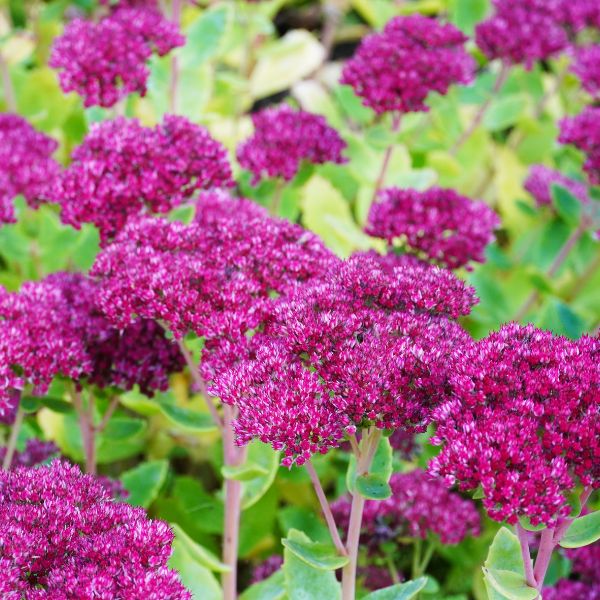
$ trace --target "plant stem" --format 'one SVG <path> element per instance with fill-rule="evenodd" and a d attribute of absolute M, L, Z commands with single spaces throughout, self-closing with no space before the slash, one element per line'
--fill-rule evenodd
<path fill-rule="evenodd" d="M 80 390 L 74 390 L 72 396 L 74 406 L 78 416 L 84 455 L 85 469 L 86 473 L 95 475 L 97 471 L 96 460 L 95 428 L 94 429 L 93 418 L 94 402 L 91 393 L 89 397 L 87 410 L 84 406 Z"/>
<path fill-rule="evenodd" d="M 498 94 L 506 80 L 510 69 L 509 65 L 503 62 L 491 92 L 484 102 L 479 108 L 473 120 L 467 129 L 462 133 L 449 152 L 451 155 L 455 155 L 465 142 L 470 138 L 473 133 L 481 123 L 495 96 Z"/>
<path fill-rule="evenodd" d="M 207 390 L 205 381 L 201 375 L 197 365 L 196 365 L 190 352 L 187 348 L 183 339 L 177 339 L 177 342 L 194 382 L 200 391 L 205 401 L 215 425 L 222 430 L 224 425 L 222 420 L 212 399 Z"/>
<path fill-rule="evenodd" d="M 278 217 L 281 204 L 282 197 L 285 185 L 284 179 L 278 179 L 275 190 L 274 190 L 271 204 L 270 211 L 273 216 Z"/>
<path fill-rule="evenodd" d="M 179 76 L 179 64 L 176 52 L 172 55 L 171 64 L 171 75 L 169 87 L 169 109 L 172 114 L 176 114 L 177 102 L 177 92 Z M 179 26 L 181 21 L 182 0 L 172 0 L 172 10 L 171 19 L 175 24 Z"/>
<path fill-rule="evenodd" d="M 428 566 L 432 556 L 435 549 L 435 545 L 431 540 L 426 549 L 423 559 L 420 564 L 418 568 L 418 577 L 424 574 Z"/>
<path fill-rule="evenodd" d="M 550 266 L 547 272 L 547 277 L 554 277 L 567 258 L 573 248 L 581 238 L 587 229 L 588 224 L 586 219 L 583 219 L 576 229 L 571 234 Z M 534 290 L 526 300 L 514 317 L 515 322 L 521 321 L 540 298 L 540 294 L 538 290 Z"/>
<path fill-rule="evenodd" d="M 413 580 L 418 577 L 419 567 L 421 560 L 422 544 L 422 540 L 419 538 L 417 538 L 414 543 L 412 559 L 412 570 L 411 572 Z"/>
<path fill-rule="evenodd" d="M 4 470 L 9 470 L 11 467 L 15 452 L 19 433 L 22 425 L 25 413 L 19 404 L 15 417 L 15 419 L 12 425 L 10 434 L 6 449 L 6 453 L 3 461 L 2 468 Z"/>
<path fill-rule="evenodd" d="M 516 528 L 517 535 L 520 543 L 522 556 L 524 564 L 526 581 L 529 586 L 537 589 L 537 584 L 534 575 L 533 568 L 533 564 L 530 553 L 529 545 L 527 537 L 527 531 L 522 527 L 520 523 L 517 523 Z"/>
<path fill-rule="evenodd" d="M 377 178 L 372 198 L 372 203 L 376 201 L 379 190 L 383 187 L 395 144 L 393 143 L 386 148 L 383 160 L 379 174 Z M 392 130 L 394 133 L 398 132 L 400 125 L 400 114 L 394 114 L 392 126 Z"/>
<path fill-rule="evenodd" d="M 8 64 L 0 52 L 0 75 L 1 75 L 4 92 L 4 98 L 8 111 L 15 113 L 17 112 L 17 105 L 16 98 Z"/>
<path fill-rule="evenodd" d="M 230 570 L 222 574 L 223 600 L 234 600 L 237 596 L 237 557 L 238 553 L 242 487 L 241 482 L 234 479 L 225 478 L 225 517 L 223 541 L 223 563 L 227 565 Z M 238 466 L 245 461 L 245 449 L 240 449 L 235 444 L 232 422 L 235 417 L 235 408 L 224 404 L 224 425 L 222 430 L 223 440 L 224 463 L 228 466 Z"/>
<path fill-rule="evenodd" d="M 353 494 L 348 532 L 346 543 L 346 548 L 350 561 L 344 566 L 342 574 L 342 600 L 355 600 L 356 574 L 358 559 L 358 553 L 363 511 L 365 503 L 365 498 L 355 491 Z M 368 473 L 370 467 L 382 433 L 379 429 L 373 428 L 361 438 L 360 455 L 357 460 L 357 466 L 356 473 L 357 477 Z"/>
<path fill-rule="evenodd" d="M 555 545 L 553 540 L 554 538 L 555 528 L 547 528 L 542 531 L 538 552 L 533 573 L 535 583 L 536 582 L 538 591 L 541 591 L 546 573 L 548 568 Z"/>
<path fill-rule="evenodd" d="M 318 476 L 311 461 L 310 460 L 305 463 L 305 467 L 308 472 L 320 504 L 322 511 L 330 532 L 334 544 L 341 555 L 347 555 L 346 549 L 339 535 L 338 529 L 336 525 L 335 520 Z"/>
<path fill-rule="evenodd" d="M 398 584 L 401 580 L 400 575 L 398 571 L 394 562 L 393 557 L 391 553 L 386 551 L 385 554 L 385 558 L 389 573 L 391 577 L 394 584 Z"/>
<path fill-rule="evenodd" d="M 119 396 L 113 396 L 106 411 L 98 425 L 94 427 L 94 431 L 99 433 L 103 431 L 106 427 L 118 405 L 119 401 Z"/>

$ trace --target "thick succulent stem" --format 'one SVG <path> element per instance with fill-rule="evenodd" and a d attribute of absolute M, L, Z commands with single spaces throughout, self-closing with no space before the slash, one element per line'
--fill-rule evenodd
<path fill-rule="evenodd" d="M 517 522 L 516 529 L 518 538 L 520 543 L 525 572 L 525 577 L 528 585 L 537 589 L 537 585 L 534 574 L 533 567 L 533 563 L 531 557 L 527 535 L 527 531 Z"/>
<path fill-rule="evenodd" d="M 12 425 L 10 434 L 6 449 L 6 453 L 3 460 L 2 469 L 5 470 L 10 470 L 16 449 L 18 437 L 24 417 L 24 410 L 19 405 L 14 421 Z"/>
<path fill-rule="evenodd" d="M 95 429 L 93 420 L 94 412 L 94 405 L 93 398 L 90 394 L 87 407 L 84 406 L 82 398 L 81 391 L 75 390 L 72 396 L 74 406 L 78 416 L 83 448 L 85 469 L 86 473 L 95 475 L 97 471 Z"/>
<path fill-rule="evenodd" d="M 533 573 L 535 582 L 536 582 L 538 591 L 541 591 L 546 573 L 555 547 L 554 539 L 555 529 L 553 528 L 547 528 L 542 531 L 538 553 L 536 559 Z"/>
<path fill-rule="evenodd" d="M 342 574 L 342 600 L 355 600 L 356 577 L 360 536 L 365 498 L 355 491 L 352 500 L 350 518 L 346 543 L 346 549 L 349 559 L 348 564 L 344 566 Z M 357 461 L 356 473 L 357 477 L 368 473 L 378 444 L 382 434 L 381 430 L 374 428 L 364 434 L 360 444 L 360 454 Z"/>

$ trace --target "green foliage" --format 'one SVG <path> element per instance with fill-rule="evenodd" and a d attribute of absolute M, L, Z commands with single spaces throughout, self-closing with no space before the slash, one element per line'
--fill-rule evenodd
<path fill-rule="evenodd" d="M 367 595 L 363 600 L 410 600 L 417 597 L 420 591 L 424 589 L 427 583 L 427 577 L 421 577 L 415 580 L 394 585 L 390 587 L 379 590 Z"/>
<path fill-rule="evenodd" d="M 125 488 L 129 493 L 127 500 L 130 504 L 137 505 L 148 508 L 156 498 L 166 479 L 169 466 L 167 461 L 163 460 L 144 462 L 133 468 L 125 472 L 121 476 L 121 480 Z"/>
<path fill-rule="evenodd" d="M 569 527 L 566 533 L 560 542 L 560 545 L 565 548 L 576 548 L 588 545 L 593 543 L 600 539 L 600 511 L 595 511 L 586 515 L 575 518 Z"/>

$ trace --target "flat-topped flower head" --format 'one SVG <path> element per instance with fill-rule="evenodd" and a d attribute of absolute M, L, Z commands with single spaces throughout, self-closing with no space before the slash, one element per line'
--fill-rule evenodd
<path fill-rule="evenodd" d="M 600 107 L 594 107 L 588 106 L 580 113 L 573 117 L 568 117 L 562 120 L 560 124 L 560 131 L 559 142 L 573 145 L 580 150 L 587 156 L 583 167 L 588 176 L 590 182 L 597 185 L 600 184 Z"/>
<path fill-rule="evenodd" d="M 478 536 L 480 532 L 480 519 L 474 501 L 462 498 L 458 493 L 449 491 L 443 481 L 433 478 L 423 470 L 418 469 L 405 473 L 394 473 L 389 482 L 393 493 L 388 499 L 381 501 L 367 500 L 362 525 L 362 542 L 374 550 L 380 543 L 399 538 L 426 538 L 433 535 L 439 538 L 442 544 L 448 545 L 459 544 L 466 536 Z M 338 526 L 345 530 L 349 521 L 351 501 L 344 497 L 334 503 L 332 507 Z"/>
<path fill-rule="evenodd" d="M 277 302 L 263 331 L 252 338 L 252 353 L 228 370 L 217 374 L 213 390 L 223 401 L 237 406 L 240 415 L 234 426 L 240 445 L 257 437 L 285 454 L 284 464 L 301 464 L 313 454 L 338 446 L 346 433 L 371 424 L 379 428 L 401 428 L 422 432 L 429 422 L 431 409 L 446 398 L 449 373 L 455 360 L 459 359 L 462 345 L 470 343 L 470 338 L 454 320 L 454 316 L 467 313 L 474 301 L 473 291 L 447 271 L 429 266 L 430 276 L 408 267 L 388 274 L 370 257 L 359 256 L 348 260 L 329 274 L 328 280 L 298 287 L 293 293 Z"/>
<path fill-rule="evenodd" d="M 574 49 L 574 62 L 571 69 L 581 81 L 582 87 L 591 95 L 595 98 L 600 98 L 600 45 L 592 45 Z"/>
<path fill-rule="evenodd" d="M 0 592 L 4 598 L 75 598 L 86 600 L 97 598 L 139 598 L 141 593 L 146 598 L 172 600 L 189 600 L 192 596 L 181 584 L 176 573 L 167 568 L 174 534 L 165 522 L 148 519 L 143 509 L 114 501 L 103 485 L 91 476 L 82 474 L 78 467 L 56 461 L 47 467 L 23 468 L 0 472 L 0 511 L 3 516 L 0 525 Z"/>
<path fill-rule="evenodd" d="M 165 213 L 189 199 L 199 190 L 232 186 L 233 182 L 225 148 L 203 128 L 179 116 L 167 115 L 161 123 L 153 128 L 142 127 L 136 119 L 119 118 L 94 125 L 82 144 L 73 153 L 73 162 L 62 174 L 55 187 L 55 200 L 61 204 L 62 221 L 79 228 L 86 221 L 98 226 L 103 242 L 113 238 L 131 216 L 147 213 Z"/>
<path fill-rule="evenodd" d="M 220 190 L 216 190 L 211 192 L 205 192 L 201 194 L 196 206 L 194 222 L 205 227 L 213 227 L 225 218 L 226 219 L 248 220 L 256 218 L 269 218 L 269 213 L 265 208 L 255 202 L 245 198 L 235 198 L 229 195 L 226 191 Z"/>
<path fill-rule="evenodd" d="M 77 18 L 68 24 L 63 34 L 55 40 L 49 63 L 51 67 L 60 70 L 59 81 L 64 92 L 74 91 L 82 96 L 86 107 L 97 105 L 109 108 L 134 91 L 145 95 L 147 82 L 150 72 L 147 63 L 153 53 L 163 56 L 176 47 L 184 45 L 185 39 L 178 31 L 177 25 L 165 19 L 156 6 L 140 7 L 119 7 L 97 23 Z"/>
<path fill-rule="evenodd" d="M 0 345 L 1 369 L 6 371 L 8 377 L 0 377 L 0 413 L 5 421 L 12 421 L 18 400 L 18 392 L 29 384 L 34 394 L 43 394 L 55 376 L 60 375 L 78 382 L 84 380 L 102 387 L 114 386 L 129 390 L 136 384 L 148 395 L 155 390 L 168 388 L 168 374 L 183 369 L 183 359 L 175 343 L 166 339 L 165 333 L 158 324 L 147 320 L 138 320 L 119 331 L 96 308 L 97 284 L 83 275 L 74 273 L 56 273 L 38 282 L 28 282 L 17 292 L 0 294 Z"/>
<path fill-rule="evenodd" d="M 341 154 L 347 145 L 335 129 L 329 126 L 324 117 L 302 110 L 298 110 L 286 105 L 265 109 L 252 115 L 254 134 L 237 148 L 237 157 L 240 165 L 252 173 L 254 184 L 266 177 L 273 178 L 279 177 L 287 181 L 293 179 L 303 163 L 322 164 L 329 162 L 342 163 L 347 160 Z"/>
<path fill-rule="evenodd" d="M 578 579 L 561 579 L 552 587 L 544 588 L 543 593 L 544 600 L 577 600 L 581 599 L 590 600 L 600 600 L 600 574 L 598 568 L 600 561 L 600 542 L 596 542 L 587 546 L 566 551 L 566 556 L 571 562 L 571 575 Z"/>
<path fill-rule="evenodd" d="M 559 7 L 558 9 L 559 21 L 568 31 L 570 38 L 574 38 L 576 34 L 587 27 L 596 29 L 600 28 L 600 6 L 596 0 L 559 0 Z"/>
<path fill-rule="evenodd" d="M 438 429 L 432 441 L 442 447 L 440 454 L 430 463 L 430 471 L 460 485 L 461 489 L 474 489 L 481 485 L 484 496 L 483 503 L 491 518 L 513 524 L 522 516 L 530 518 L 533 524 L 549 524 L 569 514 L 568 495 L 577 484 L 600 487 L 600 420 L 598 416 L 598 404 L 600 400 L 600 339 L 587 337 L 574 341 L 529 326 L 523 327 L 512 323 L 491 334 L 467 350 L 465 359 L 459 366 L 465 367 L 465 371 L 456 373 L 454 398 L 436 410 L 434 416 Z"/>
<path fill-rule="evenodd" d="M 564 26 L 561 5 L 563 0 L 494 0 L 495 14 L 476 26 L 476 40 L 479 47 L 490 60 L 499 59 L 509 64 L 522 64 L 527 68 L 531 68 L 535 62 L 547 59 L 565 49 L 570 42 Z"/>
<path fill-rule="evenodd" d="M 13 199 L 19 194 L 23 195 L 29 206 L 35 208 L 43 201 L 48 199 L 49 191 L 48 187 L 58 172 L 58 164 L 51 158 L 58 145 L 56 141 L 42 133 L 37 131 L 23 118 L 15 114 L 1 113 L 0 118 L 0 224 L 15 222 Z"/>
<path fill-rule="evenodd" d="M 15 451 L 11 465 L 8 467 L 32 467 L 38 465 L 59 454 L 59 449 L 54 442 L 45 442 L 31 437 L 26 443 L 24 451 Z M 7 447 L 0 447 L 0 463 L 4 460 L 7 451 Z"/>
<path fill-rule="evenodd" d="M 259 325 L 274 295 L 284 294 L 299 284 L 329 273 L 331 263 L 338 260 L 315 235 L 285 220 L 262 216 L 250 219 L 237 215 L 231 218 L 215 219 L 209 224 L 194 223 L 186 225 L 155 218 L 142 219 L 129 224 L 112 243 L 98 257 L 91 273 L 102 280 L 99 301 L 106 314 L 121 327 L 139 317 L 145 317 L 164 322 L 178 338 L 190 331 L 209 337 L 226 334 L 235 337 Z M 234 206 L 240 200 L 231 200 Z"/>
<path fill-rule="evenodd" d="M 467 39 L 454 25 L 418 15 L 403 17 L 396 17 L 389 21 L 381 33 L 375 33 L 365 37 L 354 55 L 346 64 L 342 74 L 341 83 L 351 85 L 364 104 L 378 113 L 393 112 L 405 113 L 429 110 L 425 103 L 430 93 L 434 92 L 445 95 L 452 84 L 466 84 L 471 82 L 474 76 L 475 63 L 463 47 Z"/>
<path fill-rule="evenodd" d="M 483 202 L 470 200 L 451 189 L 431 188 L 425 191 L 410 189 L 388 188 L 380 192 L 378 201 L 371 206 L 366 231 L 370 235 L 384 239 L 391 245 L 398 240 L 404 243 L 406 249 L 447 268 L 455 269 L 467 265 L 470 261 L 485 262 L 484 252 L 485 248 L 493 239 L 493 232 L 499 225 L 499 219 L 495 212 Z"/>
<path fill-rule="evenodd" d="M 589 202 L 589 197 L 586 183 L 569 178 L 560 172 L 543 165 L 533 165 L 530 169 L 528 176 L 524 184 L 524 188 L 532 195 L 538 206 L 548 205 L 552 205 L 552 186 L 556 185 L 566 189 L 574 196 L 583 203 Z"/>

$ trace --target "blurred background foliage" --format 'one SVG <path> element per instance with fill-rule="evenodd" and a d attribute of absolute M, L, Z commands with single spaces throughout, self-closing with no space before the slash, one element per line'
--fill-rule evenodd
<path fill-rule="evenodd" d="M 252 133 L 251 111 L 282 101 L 325 116 L 347 142 L 348 165 L 305 166 L 283 192 L 279 214 L 313 230 L 340 256 L 371 248 L 382 250 L 382 243 L 362 231 L 386 148 L 395 145 L 385 184 L 423 189 L 435 184 L 454 188 L 468 197 L 484 199 L 503 219 L 496 241 L 487 248 L 487 263 L 459 273 L 474 286 L 481 301 L 464 324 L 477 338 L 515 317 L 573 338 L 600 326 L 600 250 L 590 231 L 581 234 L 558 269 L 551 270 L 562 248 L 580 227 L 581 206 L 568 198 L 556 199 L 554 206 L 538 208 L 522 186 L 530 165 L 540 162 L 581 180 L 582 158 L 575 149 L 557 144 L 559 118 L 577 113 L 590 101 L 571 72 L 566 55 L 528 70 L 515 65 L 500 93 L 492 94 L 497 64 L 488 64 L 471 40 L 468 47 L 480 64 L 474 85 L 452 88 L 447 96 L 430 98 L 431 112 L 406 115 L 398 133 L 392 133 L 390 115 L 379 117 L 362 105 L 349 87 L 338 84 L 343 61 L 351 55 L 362 37 L 395 15 L 417 13 L 444 16 L 468 34 L 490 11 L 489 0 L 333 0 L 318 2 L 294 0 L 189 2 L 184 9 L 181 22 L 188 43 L 165 57 L 152 57 L 147 96 L 132 95 L 114 109 L 84 108 L 76 94 L 63 95 L 47 62 L 52 41 L 74 15 L 92 15 L 99 9 L 94 0 L 0 1 L 0 55 L 14 86 L 18 112 L 61 143 L 57 158 L 66 165 L 72 149 L 81 142 L 91 123 L 124 114 L 152 126 L 168 111 L 167 99 L 173 56 L 178 62 L 180 73 L 176 112 L 205 127 L 228 148 L 241 194 L 269 206 L 276 183 L 268 180 L 255 187 L 235 163 L 235 146 Z M 222 456 L 202 401 L 189 395 L 185 375 L 175 376 L 171 392 L 150 399 L 134 391 L 124 395 L 110 425 L 99 436 L 98 458 L 103 472 L 120 478 L 131 494 L 128 500 L 179 526 L 173 565 L 201 599 L 219 598 L 218 563 L 206 550 L 218 555 L 223 506 L 218 493 Z M 253 462 L 261 466 L 259 475 L 245 483 L 240 549 L 242 583 L 247 585 L 251 566 L 263 557 L 283 551 L 279 541 L 292 527 L 304 531 L 315 541 L 328 538 L 307 474 L 301 469 L 280 469 L 277 455 L 262 445 L 253 446 Z M 46 205 L 34 212 L 17 198 L 18 224 L 0 227 L 0 283 L 11 290 L 56 270 L 88 270 L 98 250 L 98 233 L 89 225 L 78 231 L 61 224 L 56 206 Z M 443 585 L 422 598 L 485 598 L 480 567 L 497 527 L 488 521 L 481 537 L 450 548 L 438 545 L 429 571 Z M 81 461 L 82 447 L 75 414 L 58 381 L 45 399 L 32 401 L 19 444 L 34 436 L 55 440 L 66 456 Z M 334 496 L 343 493 L 347 455 L 340 451 L 314 460 L 317 471 Z M 490 102 L 483 121 L 457 152 L 451 150 L 484 102 Z M 568 560 L 556 556 L 547 583 L 568 572 Z M 435 449 L 423 443 L 415 461 L 423 468 Z M 6 110 L 6 85 L 0 90 L 0 107 Z M 103 410 L 109 398 L 100 396 L 97 404 Z M 407 466 L 397 457 L 395 471 Z"/>

